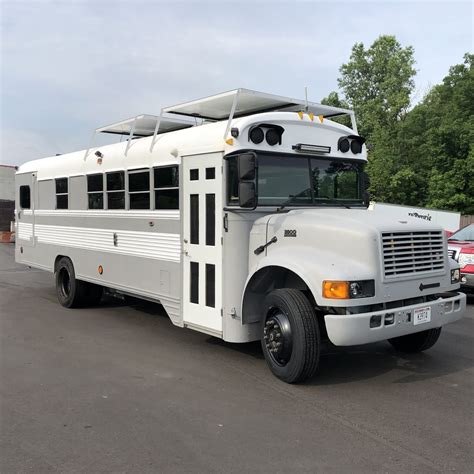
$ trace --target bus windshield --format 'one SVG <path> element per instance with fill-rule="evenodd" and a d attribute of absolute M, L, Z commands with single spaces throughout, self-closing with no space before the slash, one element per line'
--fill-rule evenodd
<path fill-rule="evenodd" d="M 269 155 L 258 154 L 258 206 L 332 206 L 336 205 L 347 206 L 363 204 L 363 195 L 361 175 L 363 171 L 363 163 L 327 158 L 306 157 L 290 155 Z M 230 205 L 238 203 L 237 159 L 231 156 L 228 160 L 229 172 L 228 201 Z"/>

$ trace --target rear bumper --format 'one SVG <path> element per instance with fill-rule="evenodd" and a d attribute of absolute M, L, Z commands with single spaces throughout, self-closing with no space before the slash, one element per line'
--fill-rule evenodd
<path fill-rule="evenodd" d="M 342 315 L 326 314 L 324 317 L 328 335 L 331 342 L 337 346 L 349 346 L 375 342 L 439 327 L 457 320 L 462 317 L 466 309 L 466 294 L 456 292 L 453 296 L 419 304 L 366 313 Z M 414 325 L 413 320 L 413 310 L 427 307 L 431 307 L 431 321 L 422 324 Z M 381 325 L 377 327 L 369 327 L 372 316 L 381 316 Z M 394 324 L 385 325 L 385 315 L 394 313 Z"/>

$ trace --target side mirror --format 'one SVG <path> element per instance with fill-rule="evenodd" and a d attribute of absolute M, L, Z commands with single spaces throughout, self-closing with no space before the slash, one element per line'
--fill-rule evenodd
<path fill-rule="evenodd" d="M 257 198 L 256 187 L 255 182 L 249 181 L 239 182 L 239 207 L 246 208 L 255 209 L 257 205 Z"/>
<path fill-rule="evenodd" d="M 255 180 L 256 174 L 256 155 L 253 153 L 245 153 L 238 156 L 238 173 L 239 181 L 251 181 Z"/>

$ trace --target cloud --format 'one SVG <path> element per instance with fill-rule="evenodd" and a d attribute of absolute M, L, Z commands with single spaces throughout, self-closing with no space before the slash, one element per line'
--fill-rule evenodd
<path fill-rule="evenodd" d="M 96 127 L 142 113 L 159 114 L 160 107 L 238 87 L 245 87 L 299 98 L 307 85 L 311 100 L 319 100 L 337 87 L 338 67 L 348 59 L 353 42 L 362 41 L 368 46 L 379 34 L 395 34 L 404 44 L 414 44 L 419 72 L 416 85 L 422 88 L 440 81 L 450 65 L 460 61 L 472 43 L 471 4 L 418 3 L 290 2 L 174 2 L 72 1 L 65 2 L 2 3 L 2 69 L 2 128 L 11 149 L 23 149 L 18 162 L 58 152 L 87 147 L 91 131 Z M 26 145 L 22 141 L 35 139 L 39 142 Z"/>

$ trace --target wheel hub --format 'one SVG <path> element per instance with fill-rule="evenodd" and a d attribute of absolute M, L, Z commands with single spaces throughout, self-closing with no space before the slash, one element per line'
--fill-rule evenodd
<path fill-rule="evenodd" d="M 269 314 L 266 319 L 263 334 L 264 343 L 267 350 L 272 359 L 278 364 L 283 366 L 287 364 L 290 359 L 292 350 L 292 340 L 291 327 L 287 316 L 279 310 L 276 310 Z"/>

